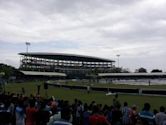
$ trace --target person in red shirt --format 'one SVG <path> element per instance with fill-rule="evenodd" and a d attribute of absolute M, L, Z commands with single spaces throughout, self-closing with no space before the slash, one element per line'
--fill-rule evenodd
<path fill-rule="evenodd" d="M 100 111 L 98 106 L 94 106 L 93 109 L 93 113 L 89 118 L 89 124 L 92 125 L 111 125 L 108 121 L 104 115 L 100 114 Z"/>
<path fill-rule="evenodd" d="M 26 125 L 36 125 L 36 121 L 37 119 L 36 115 L 38 111 L 38 110 L 35 106 L 35 101 L 34 100 L 30 100 L 30 104 L 26 109 Z"/>

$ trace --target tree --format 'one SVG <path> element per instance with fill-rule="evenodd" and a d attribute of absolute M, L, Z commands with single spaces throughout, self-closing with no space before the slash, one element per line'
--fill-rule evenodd
<path fill-rule="evenodd" d="M 114 73 L 130 73 L 130 70 L 128 68 L 124 68 L 120 67 L 122 68 L 114 67 L 116 68 L 112 68 L 109 72 Z"/>
<path fill-rule="evenodd" d="M 140 68 L 135 70 L 136 73 L 147 73 L 147 69 L 146 69 L 142 67 Z"/>
<path fill-rule="evenodd" d="M 14 67 L 4 64 L 0 63 L 0 72 L 5 74 L 2 76 L 2 77 L 7 80 L 9 80 L 11 78 L 15 77 L 19 77 L 23 75 L 19 70 L 14 68 Z"/>
<path fill-rule="evenodd" d="M 150 72 L 153 73 L 157 72 L 161 72 L 163 71 L 158 69 L 154 69 Z"/>
<path fill-rule="evenodd" d="M 126 69 L 122 69 L 122 72 L 125 73 L 130 73 L 130 71 L 127 67 Z"/>
<path fill-rule="evenodd" d="M 121 73 L 122 72 L 122 68 L 118 68 L 117 67 L 113 68 L 109 71 L 112 73 Z"/>

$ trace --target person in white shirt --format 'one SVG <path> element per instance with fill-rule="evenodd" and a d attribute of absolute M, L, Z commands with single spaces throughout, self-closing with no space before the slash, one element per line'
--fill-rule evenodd
<path fill-rule="evenodd" d="M 165 110 L 164 106 L 161 106 L 160 108 L 160 112 L 156 114 L 155 121 L 156 121 L 156 125 L 163 125 L 164 122 L 166 122 L 166 117 Z"/>

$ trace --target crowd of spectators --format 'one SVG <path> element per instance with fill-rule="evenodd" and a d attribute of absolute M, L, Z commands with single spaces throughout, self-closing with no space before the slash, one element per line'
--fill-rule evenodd
<path fill-rule="evenodd" d="M 160 107 L 159 112 L 156 110 L 153 112 L 151 112 L 149 103 L 145 103 L 143 108 L 139 113 L 136 105 L 129 107 L 127 101 L 122 105 L 118 99 L 118 95 L 116 94 L 110 105 L 106 105 L 98 104 L 94 101 L 89 104 L 83 102 L 77 99 L 76 98 L 72 104 L 65 100 L 56 100 L 53 96 L 49 99 L 43 98 L 39 95 L 34 96 L 32 95 L 28 97 L 24 96 L 21 94 L 13 94 L 7 93 L 9 94 L 0 94 L 0 125 L 166 125 L 166 120 L 165 107 L 163 106 Z"/>

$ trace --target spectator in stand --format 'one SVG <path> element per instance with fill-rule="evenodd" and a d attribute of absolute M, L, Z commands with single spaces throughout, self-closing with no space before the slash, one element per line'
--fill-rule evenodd
<path fill-rule="evenodd" d="M 131 121 L 130 116 L 131 112 L 131 108 L 128 107 L 128 103 L 126 102 L 124 102 L 124 107 L 122 109 L 122 124 L 125 125 L 131 125 Z"/>
<path fill-rule="evenodd" d="M 100 110 L 98 106 L 94 106 L 93 108 L 93 112 L 89 119 L 89 121 L 90 125 L 110 125 L 110 124 L 104 115 L 100 114 Z"/>
<path fill-rule="evenodd" d="M 26 125 L 36 125 L 37 119 L 37 114 L 38 110 L 35 106 L 35 100 L 30 100 L 30 104 L 26 109 Z"/>
<path fill-rule="evenodd" d="M 143 110 L 139 113 L 139 116 L 141 120 L 143 125 L 155 125 L 155 117 L 153 113 L 151 112 L 150 111 L 150 104 L 149 103 L 145 103 L 144 106 Z"/>
<path fill-rule="evenodd" d="M 166 120 L 166 117 L 165 110 L 164 106 L 161 106 L 160 108 L 160 112 L 156 114 L 155 121 L 156 121 L 156 125 L 163 125 Z"/>

